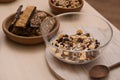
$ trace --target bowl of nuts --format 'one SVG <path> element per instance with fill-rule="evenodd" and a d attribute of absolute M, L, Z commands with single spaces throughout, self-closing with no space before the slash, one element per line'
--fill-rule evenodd
<path fill-rule="evenodd" d="M 18 9 L 16 13 L 12 14 L 6 18 L 3 22 L 2 27 L 4 32 L 9 39 L 13 41 L 21 44 L 30 45 L 36 44 L 44 42 L 41 31 L 41 24 L 43 23 L 50 18 L 54 16 L 46 12 L 41 10 L 37 10 L 35 6 L 27 6 L 25 10 L 23 11 L 21 11 L 23 6 L 21 5 Z M 56 18 L 54 19 L 52 19 L 48 26 L 45 26 L 45 30 L 48 32 L 44 35 L 48 35 L 46 36 L 51 37 L 55 35 L 55 32 L 56 34 L 59 28 L 59 24 L 60 26 L 58 19 Z"/>
<path fill-rule="evenodd" d="M 48 20 L 44 23 L 42 24 L 41 29 L 43 36 L 47 46 L 46 47 L 46 51 L 47 49 L 49 53 L 59 60 L 65 62 L 65 63 L 74 64 L 84 64 L 93 61 L 98 58 L 101 54 L 106 54 L 104 53 L 105 51 L 107 46 L 111 40 L 113 35 L 113 32 L 111 27 L 109 23 L 108 23 L 103 19 L 94 15 L 89 14 L 85 13 L 73 12 L 69 12 L 71 13 L 64 13 L 56 16 L 50 19 L 58 18 L 60 22 L 60 27 L 58 31 L 53 38 L 49 38 L 45 35 L 44 35 L 46 32 L 44 28 L 44 26 L 47 26 L 50 22 L 50 20 Z M 90 20 L 91 19 L 93 20 Z"/>
<path fill-rule="evenodd" d="M 79 12 L 83 6 L 83 0 L 49 0 L 49 5 L 53 13 L 57 14 L 69 12 Z"/>

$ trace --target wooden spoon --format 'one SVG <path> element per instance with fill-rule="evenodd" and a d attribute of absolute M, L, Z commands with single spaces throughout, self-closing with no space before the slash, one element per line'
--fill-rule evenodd
<path fill-rule="evenodd" d="M 104 65 L 97 65 L 92 68 L 89 73 L 90 77 L 93 78 L 94 78 L 98 79 L 107 77 L 110 71 L 111 70 L 112 70 L 120 66 L 120 62 L 119 62 L 117 63 L 116 63 L 108 67 Z"/>

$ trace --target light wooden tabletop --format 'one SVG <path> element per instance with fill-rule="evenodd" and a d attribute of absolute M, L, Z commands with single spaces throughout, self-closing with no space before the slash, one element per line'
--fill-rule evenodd
<path fill-rule="evenodd" d="M 25 46 L 17 44 L 13 42 L 12 42 L 5 37 L 5 35 L 2 30 L 2 27 L 0 27 L 0 80 L 58 80 L 52 73 L 49 69 L 45 60 L 45 48 L 44 44 L 41 44 L 33 46 Z M 48 5 L 48 0 L 18 0 L 12 3 L 6 4 L 1 4 L 0 2 L 0 26 L 2 26 L 2 22 L 5 18 L 6 17 L 12 13 L 14 13 L 20 4 L 22 4 L 25 6 L 29 5 L 33 5 L 37 6 L 38 9 L 43 10 L 49 12 L 50 12 L 50 9 Z M 107 60 L 108 62 L 104 65 L 110 65 L 113 63 L 120 61 L 120 51 L 119 53 L 120 47 L 120 31 L 117 29 L 111 24 L 112 27 L 114 32 L 112 41 L 111 42 L 109 45 L 110 48 L 107 49 L 112 53 L 110 53 L 111 57 L 108 57 L 109 61 Z M 82 10 L 82 12 L 85 12 L 97 15 L 103 18 L 105 18 L 102 16 L 93 8 L 87 3 L 85 2 L 84 6 Z M 109 75 L 112 76 L 109 80 L 120 80 L 120 68 L 119 68 L 115 70 Z M 84 80 L 87 78 L 83 79 Z M 107 54 L 109 54 L 108 52 Z"/>

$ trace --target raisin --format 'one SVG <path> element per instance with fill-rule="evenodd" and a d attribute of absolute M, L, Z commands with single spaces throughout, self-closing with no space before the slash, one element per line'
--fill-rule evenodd
<path fill-rule="evenodd" d="M 96 44 L 95 49 L 99 47 L 99 44 Z"/>
<path fill-rule="evenodd" d="M 88 37 L 90 37 L 90 34 L 88 33 L 84 34 Z"/>
<path fill-rule="evenodd" d="M 56 47 L 59 47 L 59 45 L 55 44 Z"/>
<path fill-rule="evenodd" d="M 56 6 L 59 6 L 59 3 L 56 3 Z"/>
<path fill-rule="evenodd" d="M 83 40 L 84 39 L 79 38 L 78 38 L 77 42 L 81 42 L 82 44 Z"/>
<path fill-rule="evenodd" d="M 69 41 L 69 39 L 67 38 L 62 39 L 65 41 Z"/>
<path fill-rule="evenodd" d="M 97 41 L 99 40 L 95 40 L 96 45 L 97 44 L 99 44 L 101 43 Z"/>
<path fill-rule="evenodd" d="M 58 41 L 58 43 L 62 42 L 63 40 L 63 38 L 60 38 Z"/>
<path fill-rule="evenodd" d="M 68 35 L 66 34 L 62 37 L 68 37 Z"/>
<path fill-rule="evenodd" d="M 68 45 L 71 47 L 73 47 L 73 44 L 71 43 Z"/>

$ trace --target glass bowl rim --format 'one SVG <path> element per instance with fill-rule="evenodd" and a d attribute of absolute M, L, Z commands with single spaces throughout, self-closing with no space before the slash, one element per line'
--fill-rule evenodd
<path fill-rule="evenodd" d="M 108 25 L 108 29 L 109 28 L 111 33 L 109 34 L 111 34 L 109 40 L 108 38 L 108 42 L 107 40 L 106 43 L 96 49 L 88 50 L 87 51 L 81 50 L 75 50 L 77 51 L 73 50 L 68 50 L 56 47 L 57 46 L 54 46 L 49 42 L 48 41 L 45 37 L 46 35 L 42 33 L 44 33 L 42 29 L 41 27 L 41 29 L 42 35 L 44 40 L 46 44 L 47 47 L 47 43 L 48 44 L 56 49 L 63 50 L 61 51 L 75 52 L 85 52 L 98 51 L 98 50 L 103 48 L 103 47 L 107 46 L 112 39 L 113 35 L 113 30 L 110 24 L 107 20 L 104 19 L 99 16 L 87 13 L 83 12 L 68 12 L 66 13 L 59 14 L 55 16 L 54 16 L 47 20 L 42 24 L 41 25 L 47 24 L 49 21 L 50 20 L 55 19 L 55 18 L 59 20 L 58 18 L 61 16 L 67 15 L 71 15 L 75 14 L 78 15 L 83 14 L 81 15 L 86 15 L 98 18 L 99 19 Z M 50 34 L 52 32 L 51 30 Z"/>

